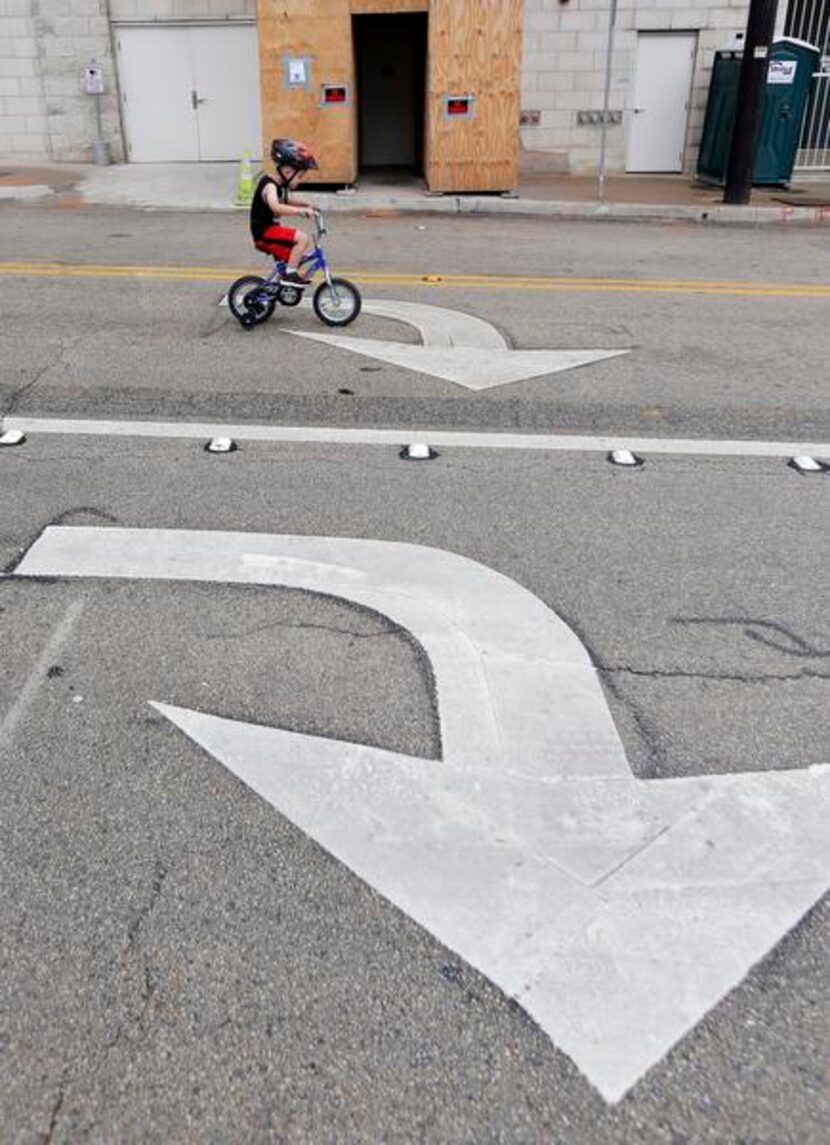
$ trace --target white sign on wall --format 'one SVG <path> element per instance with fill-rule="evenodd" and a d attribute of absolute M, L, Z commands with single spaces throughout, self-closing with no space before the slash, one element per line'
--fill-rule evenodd
<path fill-rule="evenodd" d="M 306 56 L 282 55 L 281 59 L 283 87 L 289 89 L 300 89 L 311 90 L 312 57 Z"/>

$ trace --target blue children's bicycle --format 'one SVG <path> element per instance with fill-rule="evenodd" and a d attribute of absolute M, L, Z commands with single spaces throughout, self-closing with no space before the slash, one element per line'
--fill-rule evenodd
<path fill-rule="evenodd" d="M 321 242 L 327 232 L 322 212 L 315 210 L 315 247 L 302 259 L 299 270 L 309 279 L 317 273 L 322 273 L 325 279 L 315 289 L 312 300 L 315 314 L 325 325 L 340 327 L 350 324 L 360 313 L 362 301 L 357 287 L 346 279 L 332 276 Z M 244 328 L 249 330 L 271 318 L 277 303 L 289 307 L 298 305 L 302 298 L 304 287 L 278 281 L 286 270 L 286 263 L 276 259 L 274 269 L 267 278 L 251 275 L 242 276 L 232 284 L 227 295 L 230 310 Z"/>

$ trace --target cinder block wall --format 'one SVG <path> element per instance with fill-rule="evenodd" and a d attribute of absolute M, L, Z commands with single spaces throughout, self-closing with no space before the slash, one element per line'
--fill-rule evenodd
<path fill-rule="evenodd" d="M 602 110 L 608 36 L 609 0 L 571 0 L 565 5 L 556 0 L 526 0 L 525 35 L 522 81 L 522 109 L 540 112 L 538 125 L 521 127 L 522 167 L 577 172 L 595 170 L 598 163 L 601 126 L 577 124 L 577 111 Z M 698 36 L 684 163 L 687 172 L 693 169 L 701 135 L 715 50 L 729 47 L 736 33 L 745 31 L 749 0 L 619 0 L 614 48 L 610 108 L 623 112 L 621 124 L 608 127 L 608 170 L 625 170 L 626 141 L 633 105 L 638 33 L 648 31 L 695 31 Z M 785 0 L 778 7 L 786 9 Z"/>
<path fill-rule="evenodd" d="M 103 67 L 105 92 L 101 99 L 103 138 L 109 142 L 114 159 L 122 158 L 121 133 L 106 0 L 40 0 L 32 6 L 36 12 L 34 19 L 44 97 L 46 126 L 50 158 L 59 161 L 89 162 L 91 141 L 96 132 L 95 99 L 84 91 L 82 81 L 83 68 L 93 59 Z"/>
<path fill-rule="evenodd" d="M 92 58 L 103 65 L 107 92 L 102 99 L 103 132 L 117 158 L 121 157 L 121 135 L 113 72 L 109 23 L 106 0 L 0 0 L 0 153 L 12 158 L 88 162 L 91 143 L 96 127 L 94 98 L 85 94 L 82 83 L 83 69 Z"/>
<path fill-rule="evenodd" d="M 248 17 L 255 18 L 256 12 L 256 0 L 110 0 L 110 9 L 113 22 L 136 21 L 148 22 L 170 20 L 187 20 L 206 19 L 219 20 Z"/>
<path fill-rule="evenodd" d="M 12 157 L 44 156 L 49 152 L 43 87 L 40 74 L 39 54 L 31 0 L 0 0 L 0 154 Z"/>
<path fill-rule="evenodd" d="M 85 94 L 82 85 L 83 68 L 94 57 L 104 68 L 105 94 L 102 98 L 103 135 L 116 162 L 124 158 L 116 69 L 113 60 L 111 23 L 181 19 L 226 19 L 256 17 L 256 0 L 9 0 L 7 0 L 0 0 L 0 155 L 20 159 L 90 162 L 91 142 L 96 128 L 94 98 Z"/>

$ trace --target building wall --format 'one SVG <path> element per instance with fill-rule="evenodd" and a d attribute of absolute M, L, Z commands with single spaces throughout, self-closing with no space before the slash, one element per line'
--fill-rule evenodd
<path fill-rule="evenodd" d="M 521 127 L 522 167 L 578 172 L 597 169 L 601 126 L 580 126 L 577 122 L 578 110 L 601 111 L 603 104 L 610 0 L 571 0 L 566 6 L 558 0 L 525 0 L 525 36 L 522 78 L 522 108 L 527 112 L 539 112 L 538 123 Z M 613 59 L 610 109 L 623 111 L 621 124 L 608 126 L 608 168 L 624 171 L 626 140 L 632 114 L 638 31 L 698 31 L 698 38 L 684 167 L 692 171 L 701 136 L 714 52 L 730 46 L 736 33 L 745 31 L 749 0 L 619 0 Z"/>
<path fill-rule="evenodd" d="M 112 20 L 116 22 L 133 21 L 196 20 L 200 19 L 217 20 L 240 18 L 256 18 L 256 0 L 110 0 L 109 5 Z"/>
<path fill-rule="evenodd" d="M 0 154 L 12 157 L 48 154 L 48 142 L 43 87 L 40 75 L 39 55 L 31 0 L 0 0 Z"/>
<path fill-rule="evenodd" d="M 102 99 L 104 136 L 116 161 L 123 159 L 123 142 L 110 25 L 141 21 L 256 19 L 256 0 L 0 0 L 0 156 L 82 162 L 90 160 L 90 143 L 95 130 L 94 99 L 81 90 L 82 67 L 93 56 L 103 65 L 107 93 Z M 521 108 L 538 114 L 538 122 L 520 127 L 523 167 L 577 171 L 595 169 L 598 157 L 600 126 L 579 126 L 577 112 L 602 108 L 609 0 L 525 0 Z M 729 45 L 746 24 L 748 0 L 619 0 L 613 69 L 611 109 L 623 111 L 622 123 L 608 127 L 609 169 L 624 170 L 626 137 L 631 119 L 638 31 L 652 30 L 694 30 L 699 33 L 685 159 L 686 170 L 692 170 L 701 133 L 714 51 Z M 779 26 L 783 28 L 787 0 L 779 0 Z"/>
<path fill-rule="evenodd" d="M 96 134 L 95 100 L 82 90 L 83 67 L 94 57 L 104 68 L 105 89 L 102 103 L 102 133 L 116 162 L 124 158 L 116 75 L 113 61 L 111 23 L 135 21 L 255 18 L 256 0 L 0 0 L 0 154 L 9 158 L 77 162 L 90 162 L 92 137 Z"/>

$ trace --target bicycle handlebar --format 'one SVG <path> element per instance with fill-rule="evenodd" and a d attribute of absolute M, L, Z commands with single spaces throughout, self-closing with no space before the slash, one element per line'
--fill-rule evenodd
<path fill-rule="evenodd" d="M 316 207 L 312 207 L 314 222 L 318 237 L 323 237 L 326 235 L 327 231 L 325 220 L 325 216 L 322 210 Z"/>

